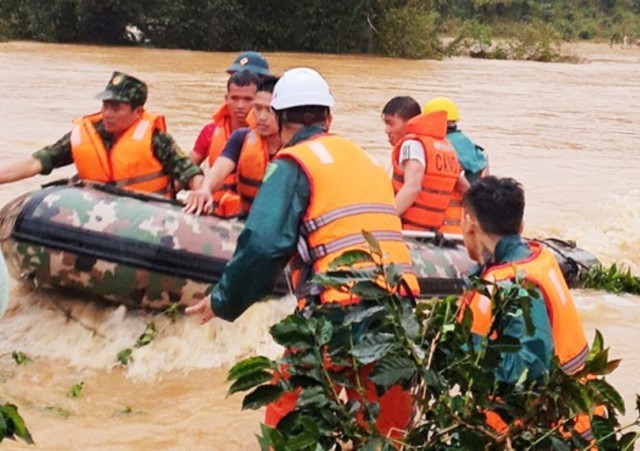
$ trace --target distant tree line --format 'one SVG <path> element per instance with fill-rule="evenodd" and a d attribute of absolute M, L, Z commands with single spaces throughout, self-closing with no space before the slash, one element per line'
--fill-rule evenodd
<path fill-rule="evenodd" d="M 229 51 L 245 49 L 342 53 L 373 53 L 410 58 L 443 56 L 447 51 L 440 42 L 439 36 L 463 37 L 465 33 L 477 39 L 511 36 L 524 25 L 551 30 L 557 38 L 567 40 L 596 38 L 618 40 L 627 34 L 629 38 L 640 36 L 640 0 L 351 0 L 347 2 L 332 0 L 157 0 L 134 1 L 130 0 L 1 0 L 0 5 L 0 37 L 6 39 L 30 39 L 49 42 L 94 43 L 115 45 L 135 42 L 138 38 L 131 31 L 132 26 L 139 30 L 149 44 L 158 47 Z"/>

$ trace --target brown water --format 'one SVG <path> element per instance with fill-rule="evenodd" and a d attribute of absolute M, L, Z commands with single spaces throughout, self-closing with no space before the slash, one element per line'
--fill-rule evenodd
<path fill-rule="evenodd" d="M 295 54 L 267 54 L 274 72 L 301 65 L 311 65 L 325 75 L 338 102 L 334 111 L 334 130 L 355 140 L 386 163 L 389 151 L 379 112 L 386 101 L 394 95 L 412 95 L 421 103 L 436 95 L 448 95 L 460 104 L 463 129 L 489 151 L 492 173 L 517 178 L 527 188 L 527 235 L 551 235 L 575 240 L 607 263 L 621 261 L 640 273 L 640 158 L 637 147 L 640 142 L 637 74 L 640 67 L 640 50 L 612 50 L 604 46 L 581 46 L 576 50 L 590 62 L 578 65 L 451 59 L 442 62 L 398 60 L 372 57 Z M 216 320 L 204 328 L 188 317 L 174 324 L 155 318 L 160 334 L 150 346 L 134 351 L 134 361 L 127 369 L 116 365 L 115 356 L 121 349 L 132 346 L 152 317 L 143 313 L 89 303 L 44 291 L 33 292 L 13 281 L 10 309 L 0 323 L 0 398 L 17 403 L 39 446 L 46 449 L 255 449 L 261 412 L 241 412 L 239 396 L 226 398 L 225 368 L 236 360 L 256 352 L 274 356 L 280 352 L 267 335 L 267 327 L 293 308 L 291 298 L 256 305 L 233 325 Z M 226 79 L 224 70 L 235 55 L 186 51 L 56 45 L 17 42 L 0 44 L 0 164 L 22 158 L 68 132 L 71 119 L 100 108 L 94 97 L 115 69 L 130 71 L 150 84 L 149 110 L 165 113 L 171 132 L 187 151 L 216 104 L 222 100 Z M 640 297 L 579 290 L 573 292 L 590 339 L 596 327 L 602 331 L 614 357 L 624 359 L 619 371 L 611 377 L 632 411 L 636 392 L 640 392 L 640 358 L 634 350 L 639 337 Z M 0 204 L 47 181 L 73 174 L 69 167 L 50 175 L 1 187 Z M 13 350 L 23 350 L 35 363 L 17 367 L 10 356 Z M 82 381 L 86 385 L 78 399 L 66 396 L 71 386 Z"/>

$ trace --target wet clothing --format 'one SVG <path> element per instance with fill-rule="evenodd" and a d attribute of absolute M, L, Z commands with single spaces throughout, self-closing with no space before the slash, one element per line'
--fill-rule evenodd
<path fill-rule="evenodd" d="M 529 380 L 537 380 L 549 369 L 554 350 L 553 337 L 546 302 L 541 294 L 532 300 L 531 311 L 531 317 L 534 327 L 534 332 L 532 336 L 527 336 L 523 315 L 509 315 L 504 317 L 505 324 L 504 333 L 519 339 L 522 347 L 517 353 L 502 353 L 502 359 L 496 371 L 496 380 L 507 383 L 516 383 L 525 368 L 529 371 L 528 376 Z M 476 275 L 485 276 L 490 269 L 497 265 L 524 260 L 532 256 L 532 251 L 519 235 L 504 236 L 498 243 L 492 257 L 478 269 Z M 488 299 L 477 297 L 468 297 L 463 301 L 469 304 L 473 302 L 472 310 L 476 313 L 482 310 L 490 316 L 491 310 L 490 300 L 486 305 Z M 474 341 L 478 346 L 482 338 L 483 328 L 477 327 L 477 321 L 481 321 L 479 312 L 478 318 L 474 318 L 474 325 L 472 329 L 474 336 Z"/>
<path fill-rule="evenodd" d="M 201 170 L 192 163 L 189 158 L 185 155 L 171 136 L 163 131 L 155 130 L 152 137 L 152 150 L 155 157 L 162 165 L 164 172 L 183 186 L 188 186 L 189 181 L 196 175 L 202 174 Z M 39 161 L 43 167 L 41 174 L 46 175 L 51 173 L 53 169 L 69 165 L 74 163 L 71 142 L 71 131 L 52 145 L 46 146 L 31 155 Z M 95 128 L 103 143 L 106 150 L 110 151 L 115 142 L 114 136 L 105 131 L 101 121 L 95 124 Z"/>

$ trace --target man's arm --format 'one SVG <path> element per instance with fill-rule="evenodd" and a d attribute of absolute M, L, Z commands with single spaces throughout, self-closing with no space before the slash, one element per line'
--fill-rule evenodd
<path fill-rule="evenodd" d="M 209 149 L 215 128 L 215 122 L 210 123 L 205 125 L 201 130 L 194 144 L 193 150 L 190 152 L 189 157 L 193 164 L 199 167 L 208 156 Z"/>
<path fill-rule="evenodd" d="M 20 180 L 34 176 L 42 172 L 43 167 L 40 161 L 31 155 L 29 158 L 6 164 L 0 167 L 0 184 L 12 182 Z"/>
<path fill-rule="evenodd" d="M 244 229 L 239 238 L 234 255 L 227 265 L 220 281 L 214 288 L 211 294 L 196 305 L 187 309 L 188 314 L 203 314 L 202 322 L 206 322 L 215 315 L 229 321 L 233 321 L 255 302 L 270 294 L 277 280 L 290 258 L 295 254 L 299 233 L 299 224 L 309 204 L 310 190 L 309 183 L 302 169 L 292 161 L 281 159 L 270 165 L 252 207 Z"/>
<path fill-rule="evenodd" d="M 201 182 L 201 177 L 195 176 L 202 176 L 202 171 L 188 158 L 169 134 L 159 131 L 154 132 L 152 143 L 154 155 L 162 165 L 165 173 L 171 177 L 175 181 L 179 182 L 181 186 L 185 187 L 187 186 L 193 189 L 199 188 L 199 182 Z"/>
<path fill-rule="evenodd" d="M 201 214 L 211 214 L 213 210 L 213 201 L 212 194 L 221 188 L 226 177 L 234 172 L 236 165 L 233 161 L 221 155 L 216 160 L 211 168 L 207 172 L 198 188 L 193 188 L 187 195 L 183 211 L 197 215 Z"/>
<path fill-rule="evenodd" d="M 213 199 L 211 195 L 221 188 L 227 176 L 231 174 L 235 171 L 245 139 L 249 129 L 243 128 L 233 132 L 221 154 L 216 160 L 211 168 L 207 172 L 201 185 L 199 190 L 189 192 L 185 200 L 185 206 L 183 210 L 188 213 L 201 214 L 211 214 L 213 210 Z"/>
<path fill-rule="evenodd" d="M 412 206 L 421 190 L 425 171 L 425 166 L 415 159 L 405 160 L 404 167 L 404 181 L 403 185 L 396 195 L 396 202 L 399 214 L 404 213 L 408 208 Z"/>

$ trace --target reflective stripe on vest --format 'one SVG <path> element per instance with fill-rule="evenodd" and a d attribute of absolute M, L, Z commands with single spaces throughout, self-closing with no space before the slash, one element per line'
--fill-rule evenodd
<path fill-rule="evenodd" d="M 523 274 L 524 279 L 533 282 L 540 290 L 546 304 L 552 331 L 555 354 L 558 358 L 562 369 L 568 373 L 573 373 L 582 368 L 589 352 L 589 348 L 580 319 L 561 271 L 556 260 L 551 251 L 536 243 L 528 243 L 533 253 L 529 258 L 515 262 L 519 274 Z M 472 309 L 473 319 L 472 331 L 480 335 L 486 335 L 490 328 L 492 320 L 491 301 L 477 293 L 467 293 L 464 299 L 464 305 Z M 498 281 L 514 279 L 514 262 L 492 267 L 483 274 L 482 278 L 489 281 Z"/>
<path fill-rule="evenodd" d="M 281 150 L 276 157 L 294 160 L 303 170 L 310 184 L 310 201 L 300 228 L 300 238 L 298 244 L 298 257 L 292 263 L 294 288 L 301 299 L 311 293 L 319 296 L 320 302 L 335 302 L 348 303 L 357 301 L 351 294 L 330 289 L 321 289 L 308 283 L 313 274 L 327 271 L 331 262 L 345 251 L 353 249 L 369 249 L 362 233 L 363 229 L 369 231 L 378 239 L 385 258 L 385 263 L 397 263 L 406 270 L 405 277 L 415 295 L 419 293 L 419 288 L 411 263 L 409 251 L 402 238 L 400 221 L 397 215 L 393 193 L 387 174 L 369 155 L 348 139 L 332 135 L 321 135 L 292 147 Z M 365 268 L 367 264 L 361 263 L 356 268 Z"/>
<path fill-rule="evenodd" d="M 243 209 L 248 212 L 261 184 L 268 164 L 270 160 L 269 149 L 267 141 L 258 134 L 256 130 L 250 130 L 244 140 L 237 166 L 237 190 L 241 197 Z"/>
<path fill-rule="evenodd" d="M 153 135 L 156 130 L 165 131 L 166 127 L 163 117 L 151 114 L 144 111 L 141 118 L 119 136 L 108 152 L 105 147 L 101 137 L 94 126 L 102 120 L 102 114 L 98 113 L 81 118 L 74 121 L 74 127 L 71 133 L 71 150 L 80 178 L 93 181 L 108 183 L 126 189 L 137 191 L 171 195 L 173 193 L 171 179 L 164 171 L 163 165 L 155 156 L 153 150 Z"/>

